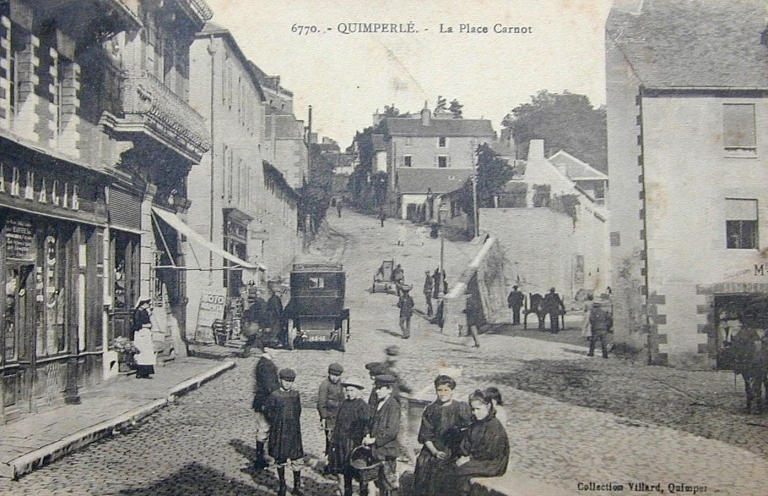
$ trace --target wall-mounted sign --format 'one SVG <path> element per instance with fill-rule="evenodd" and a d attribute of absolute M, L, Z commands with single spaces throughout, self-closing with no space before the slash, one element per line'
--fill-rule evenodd
<path fill-rule="evenodd" d="M 22 260 L 34 260 L 35 256 L 35 251 L 33 247 L 34 231 L 31 221 L 26 219 L 16 218 L 8 218 L 5 224 L 5 246 L 7 258 Z"/>

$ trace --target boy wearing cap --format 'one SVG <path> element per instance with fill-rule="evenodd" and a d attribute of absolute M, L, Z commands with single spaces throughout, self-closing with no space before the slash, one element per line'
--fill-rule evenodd
<path fill-rule="evenodd" d="M 363 438 L 362 443 L 371 448 L 374 459 L 383 462 L 376 484 L 382 496 L 396 496 L 398 488 L 398 478 L 396 470 L 396 466 L 399 449 L 398 437 L 400 425 L 400 407 L 398 403 L 392 396 L 392 391 L 397 379 L 389 374 L 385 374 L 375 377 L 375 388 L 378 401 L 374 411 L 368 435 Z"/>
<path fill-rule="evenodd" d="M 278 496 L 286 496 L 285 466 L 290 466 L 293 472 L 293 484 L 292 495 L 302 495 L 300 471 L 304 454 L 302 442 L 300 421 L 301 407 L 299 393 L 292 388 L 296 375 L 294 369 L 286 368 L 279 371 L 280 388 L 272 393 L 264 404 L 264 413 L 271 426 L 268 446 L 270 455 L 276 460 L 279 481 Z"/>
<path fill-rule="evenodd" d="M 334 429 L 339 407 L 344 398 L 344 389 L 340 381 L 343 368 L 341 364 L 333 363 L 328 367 L 328 377 L 321 382 L 318 392 L 317 408 L 320 418 L 321 425 L 324 430 L 326 438 L 325 451 L 326 455 L 330 455 L 329 448 L 330 436 Z"/>
<path fill-rule="evenodd" d="M 352 496 L 352 481 L 355 473 L 350 464 L 351 451 L 360 445 L 367 431 L 370 419 L 370 409 L 368 405 L 362 398 L 363 383 L 360 379 L 353 377 L 341 381 L 345 394 L 345 399 L 340 405 L 334 429 L 331 436 L 331 448 L 329 454 L 329 472 L 341 474 L 343 479 L 343 496 Z M 360 495 L 367 495 L 367 484 L 360 483 Z"/>

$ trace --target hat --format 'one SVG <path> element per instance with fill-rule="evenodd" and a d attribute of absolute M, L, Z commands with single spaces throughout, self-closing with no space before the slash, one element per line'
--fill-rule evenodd
<path fill-rule="evenodd" d="M 385 354 L 388 356 L 398 356 L 399 354 L 399 347 L 396 345 L 391 345 L 385 348 Z"/>
<path fill-rule="evenodd" d="M 404 284 L 400 286 L 400 290 L 406 292 L 411 290 L 412 288 L 412 286 L 407 284 Z"/>
<path fill-rule="evenodd" d="M 294 381 L 296 376 L 296 372 L 292 369 L 289 368 L 285 368 L 280 370 L 278 376 L 279 374 L 279 379 L 285 380 L 293 382 Z"/>
<path fill-rule="evenodd" d="M 392 387 L 397 381 L 395 377 L 389 374 L 382 374 L 375 377 L 375 387 L 383 386 L 387 386 Z"/>
<path fill-rule="evenodd" d="M 328 369 L 328 373 L 332 375 L 340 375 L 342 374 L 344 369 L 342 365 L 338 363 L 333 363 L 329 365 Z"/>
<path fill-rule="evenodd" d="M 365 365 L 365 367 L 369 372 L 372 375 L 376 376 L 388 373 L 388 369 L 384 363 L 380 362 L 370 362 Z"/>
<path fill-rule="evenodd" d="M 341 381 L 342 386 L 351 386 L 355 387 L 359 389 L 364 389 L 364 386 L 362 380 L 355 376 L 353 376 L 345 379 Z"/>
<path fill-rule="evenodd" d="M 148 296 L 143 294 L 140 296 L 139 297 L 135 306 L 137 307 L 146 302 L 147 303 L 151 303 L 151 298 Z"/>

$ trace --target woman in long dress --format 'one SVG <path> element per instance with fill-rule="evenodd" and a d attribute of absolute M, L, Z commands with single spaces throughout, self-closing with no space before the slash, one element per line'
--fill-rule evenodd
<path fill-rule="evenodd" d="M 452 400 L 453 392 L 456 386 L 454 379 L 446 375 L 439 375 L 434 382 L 437 399 L 424 410 L 418 436 L 418 440 L 423 446 L 417 459 L 414 475 L 414 491 L 417 496 L 443 496 L 450 491 L 449 486 L 445 486 L 446 476 L 450 471 L 450 466 L 455 457 L 457 451 L 460 431 L 471 423 L 471 413 L 469 405 L 463 402 Z"/>
<path fill-rule="evenodd" d="M 352 496 L 352 481 L 354 477 L 354 471 L 350 464 L 350 456 L 353 449 L 361 445 L 363 437 L 365 436 L 371 415 L 370 406 L 361 398 L 361 392 L 364 387 L 361 380 L 356 378 L 348 378 L 342 381 L 346 399 L 341 403 L 330 442 L 331 446 L 329 456 L 329 472 L 341 474 L 343 481 L 343 496 Z"/>
<path fill-rule="evenodd" d="M 144 378 L 149 379 L 154 372 L 154 366 L 156 363 L 156 357 L 152 338 L 150 314 L 151 314 L 150 299 L 142 296 L 140 297 L 134 312 L 134 325 L 133 323 L 134 335 L 133 340 L 136 347 L 139 351 L 134 357 L 136 365 L 136 378 Z"/>

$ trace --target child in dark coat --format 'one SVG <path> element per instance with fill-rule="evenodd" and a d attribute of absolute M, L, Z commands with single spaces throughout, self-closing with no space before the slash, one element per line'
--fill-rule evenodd
<path fill-rule="evenodd" d="M 352 481 L 354 477 L 354 471 L 350 464 L 350 456 L 353 449 L 361 445 L 363 438 L 367 432 L 370 419 L 371 411 L 366 401 L 362 399 L 361 394 L 364 387 L 361 380 L 356 378 L 348 378 L 342 381 L 346 398 L 340 405 L 333 432 L 331 436 L 329 459 L 329 467 L 331 472 L 341 474 L 343 478 L 343 484 L 344 496 L 352 496 Z M 361 494 L 365 494 L 367 487 L 365 483 L 361 483 Z"/>
<path fill-rule="evenodd" d="M 377 404 L 374 408 L 373 416 L 369 430 L 369 434 L 362 440 L 363 444 L 370 447 L 375 460 L 383 462 L 376 484 L 382 496 L 396 496 L 398 489 L 398 476 L 396 470 L 396 465 L 399 448 L 398 438 L 401 416 L 399 403 L 392 396 L 392 390 L 397 380 L 389 374 L 376 376 L 375 381 Z"/>
<path fill-rule="evenodd" d="M 292 369 L 283 369 L 279 371 L 280 389 L 274 391 L 266 400 L 263 410 L 270 424 L 270 431 L 268 447 L 269 453 L 276 461 L 279 481 L 278 496 L 286 496 L 285 467 L 290 466 L 293 471 L 294 483 L 292 494 L 302 495 L 300 473 L 304 454 L 302 442 L 300 421 L 301 407 L 299 393 L 292 388 L 297 373 Z"/>

